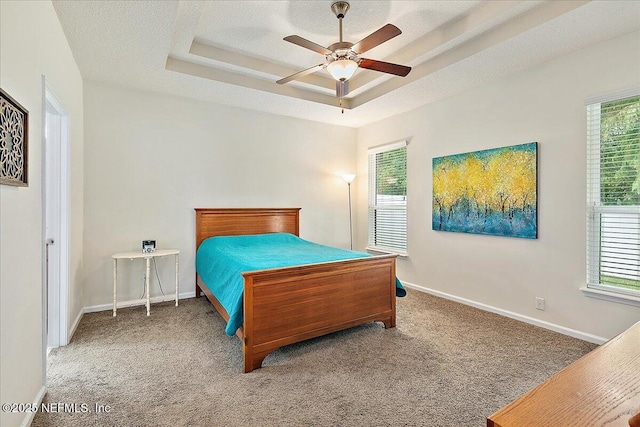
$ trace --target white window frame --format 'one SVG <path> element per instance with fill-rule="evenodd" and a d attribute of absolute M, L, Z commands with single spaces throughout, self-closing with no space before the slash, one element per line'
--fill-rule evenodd
<path fill-rule="evenodd" d="M 375 161 L 372 162 L 371 156 L 375 156 L 377 154 L 394 150 L 408 146 L 407 140 L 403 140 L 368 149 L 368 177 L 369 175 L 368 188 L 369 199 L 368 202 L 368 244 L 365 250 L 381 253 L 392 253 L 404 257 L 408 256 L 407 248 L 408 246 L 408 233 L 407 228 L 408 224 L 407 201 L 407 197 L 406 193 L 404 206 L 376 204 L 376 191 L 377 185 L 376 178 Z M 388 247 L 376 244 L 374 235 L 372 235 L 375 225 L 372 224 L 375 219 L 375 212 L 379 210 L 403 210 L 405 213 L 405 220 L 403 228 L 403 239 L 405 243 L 405 247 L 401 249 L 394 247 Z"/>
<path fill-rule="evenodd" d="M 638 215 L 640 219 L 640 206 L 600 206 L 600 178 L 599 161 L 593 162 L 594 158 L 600 159 L 600 138 L 599 123 L 592 124 L 586 123 L 592 127 L 587 133 L 587 189 L 588 193 L 587 216 L 587 285 L 580 288 L 586 296 L 640 307 L 640 291 L 633 290 L 600 283 L 601 254 L 599 245 L 594 244 L 601 240 L 601 216 L 608 214 Z M 600 115 L 598 111 L 600 104 L 640 96 L 640 88 L 637 88 L 587 100 L 587 121 L 589 118 L 589 114 Z M 589 112 L 593 109 L 593 113 Z"/>

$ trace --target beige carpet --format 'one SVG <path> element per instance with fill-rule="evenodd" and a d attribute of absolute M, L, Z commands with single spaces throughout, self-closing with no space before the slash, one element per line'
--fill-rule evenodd
<path fill-rule="evenodd" d="M 262 369 L 243 375 L 240 340 L 224 335 L 224 322 L 205 298 L 182 300 L 177 308 L 170 303 L 153 305 L 149 318 L 142 307 L 119 310 L 115 320 L 109 311 L 85 315 L 69 346 L 51 351 L 48 364 L 48 392 L 44 402 L 75 404 L 75 413 L 62 412 L 36 415 L 33 426 L 433 426 L 485 426 L 487 416 L 591 350 L 595 345 L 526 324 L 411 290 L 407 297 L 398 299 L 397 328 L 385 330 L 381 323 L 372 323 L 280 349 L 266 358 Z M 110 406 L 110 412 L 95 413 L 95 404 Z"/>

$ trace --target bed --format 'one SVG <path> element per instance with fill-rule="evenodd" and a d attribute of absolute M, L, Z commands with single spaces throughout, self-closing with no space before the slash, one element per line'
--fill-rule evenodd
<path fill-rule="evenodd" d="M 266 356 L 280 347 L 373 321 L 383 322 L 386 329 L 396 326 L 396 290 L 400 289 L 395 274 L 395 255 L 383 255 L 243 272 L 242 323 L 234 332 L 242 340 L 244 373 L 260 368 Z M 256 235 L 270 233 L 287 233 L 299 237 L 299 208 L 196 208 L 196 250 L 208 237 Z M 212 291 L 200 275 L 196 272 L 196 298 L 203 293 L 226 321 L 232 320 L 228 312 Z"/>

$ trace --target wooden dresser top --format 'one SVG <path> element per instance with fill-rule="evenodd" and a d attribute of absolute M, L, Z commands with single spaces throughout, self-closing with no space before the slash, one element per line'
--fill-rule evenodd
<path fill-rule="evenodd" d="M 629 427 L 629 420 L 640 411 L 640 321 L 627 330 L 584 356 L 555 375 L 490 416 L 487 421 L 487 427 L 561 427 L 617 426 Z"/>

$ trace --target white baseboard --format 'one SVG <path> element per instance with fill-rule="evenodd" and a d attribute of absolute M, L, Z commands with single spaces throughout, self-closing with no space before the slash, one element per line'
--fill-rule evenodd
<path fill-rule="evenodd" d="M 80 310 L 74 322 L 71 327 L 67 336 L 68 338 L 68 342 L 63 345 L 67 345 L 71 340 L 79 324 L 84 313 L 84 309 Z"/>
<path fill-rule="evenodd" d="M 471 300 L 428 288 L 418 285 L 402 281 L 403 285 L 410 288 L 449 300 L 467 305 L 486 311 L 498 314 L 510 318 L 521 321 L 583 340 L 600 345 L 608 341 L 608 339 L 551 323 L 513 312 Z"/>
<path fill-rule="evenodd" d="M 116 305 L 117 309 L 130 307 L 144 305 L 147 303 L 145 298 L 140 299 L 118 302 Z M 113 310 L 113 304 L 103 304 L 99 305 L 84 307 L 83 312 L 84 313 L 96 312 L 109 310 Z M 150 298 L 150 303 L 156 303 L 175 300 L 175 294 L 171 294 L 169 295 L 156 296 Z M 191 298 L 195 297 L 195 291 L 190 291 L 192 292 L 179 293 L 179 299 Z"/>
<path fill-rule="evenodd" d="M 42 386 L 38 392 L 33 402 L 34 407 L 40 408 L 44 397 L 46 394 L 47 390 L 45 386 Z M 36 414 L 36 412 L 27 412 L 20 427 L 29 427 L 33 421 Z"/>

